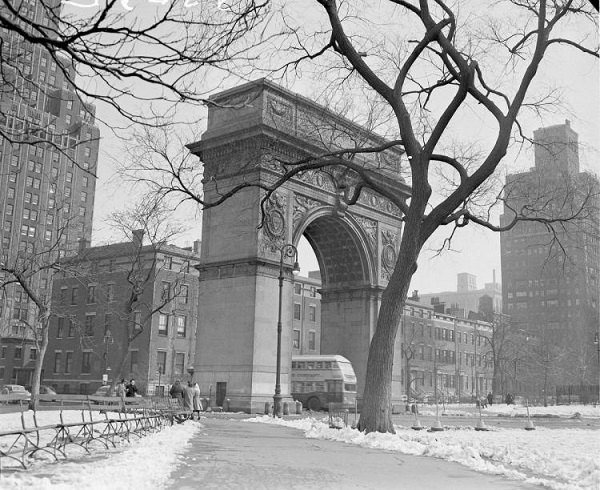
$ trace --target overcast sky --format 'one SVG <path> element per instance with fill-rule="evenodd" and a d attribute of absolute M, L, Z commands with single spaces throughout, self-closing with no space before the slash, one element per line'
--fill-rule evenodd
<path fill-rule="evenodd" d="M 547 87 L 562 88 L 565 108 L 561 112 L 547 116 L 543 120 L 532 118 L 522 120 L 524 133 L 531 136 L 538 127 L 564 123 L 564 119 L 570 119 L 572 128 L 579 134 L 581 163 L 582 169 L 598 173 L 600 130 L 599 124 L 600 106 L 600 80 L 598 62 L 567 49 L 553 49 L 545 61 L 539 75 L 539 83 Z M 452 243 L 452 251 L 446 251 L 439 256 L 426 250 L 422 255 L 417 272 L 410 288 L 424 292 L 437 292 L 456 289 L 456 275 L 461 272 L 468 272 L 477 276 L 479 286 L 491 281 L 495 269 L 497 281 L 501 281 L 499 235 L 471 225 L 462 229 Z M 101 126 L 103 138 L 99 162 L 99 178 L 96 197 L 95 211 L 94 244 L 109 241 L 113 238 L 103 222 L 109 213 L 124 206 L 129 196 L 127 190 L 120 187 L 111 179 L 114 169 L 111 159 L 118 147 L 107 128 Z M 525 148 L 513 148 L 503 163 L 502 174 L 526 169 L 533 166 L 533 150 Z M 487 127 L 481 120 L 465 120 L 463 127 L 464 132 L 480 135 L 482 139 L 494 133 L 494 127 Z M 319 267 L 307 243 L 300 243 L 302 275 Z M 201 236 L 200 220 L 188 214 L 187 219 L 188 232 L 181 239 L 179 245 L 184 245 Z M 301 80 L 288 80 L 288 88 L 306 96 L 311 96 L 315 80 L 309 76 Z M 446 235 L 445 229 L 429 242 L 429 249 L 437 247 Z M 103 113 L 105 109 L 101 104 L 98 109 L 99 119 L 107 119 Z M 300 15 L 312 16 L 310 3 Z M 142 2 L 134 4 L 136 9 L 144 8 Z M 195 132 L 200 135 L 204 127 L 196 127 Z M 590 35 L 598 36 L 597 32 Z"/>

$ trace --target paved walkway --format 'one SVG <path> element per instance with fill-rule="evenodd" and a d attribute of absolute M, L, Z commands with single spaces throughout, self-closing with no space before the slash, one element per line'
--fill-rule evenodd
<path fill-rule="evenodd" d="M 251 423 L 225 418 L 208 417 L 200 420 L 205 427 L 185 456 L 183 464 L 173 476 L 173 483 L 170 488 L 179 490 L 242 489 L 254 490 L 263 489 L 275 490 L 310 489 L 321 488 L 331 490 L 375 489 L 380 490 L 394 489 L 495 490 L 507 490 L 540 488 L 490 475 L 475 472 L 458 464 L 432 458 L 404 455 L 396 452 L 375 450 L 337 442 L 311 439 L 306 439 L 300 431 L 292 428 L 259 423 Z"/>

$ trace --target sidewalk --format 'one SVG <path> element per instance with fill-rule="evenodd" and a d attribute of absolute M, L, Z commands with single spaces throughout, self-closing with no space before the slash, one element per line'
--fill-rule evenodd
<path fill-rule="evenodd" d="M 405 455 L 394 452 L 369 449 L 331 441 L 306 439 L 300 431 L 291 428 L 259 423 L 251 423 L 225 418 L 208 417 L 200 420 L 205 428 L 201 430 L 201 435 L 195 439 L 182 464 L 173 475 L 173 483 L 169 488 L 178 490 L 191 489 L 198 490 L 261 489 L 278 490 L 323 488 L 333 490 L 375 489 L 379 490 L 398 489 L 422 489 L 467 490 L 498 489 L 502 490 L 533 489 L 534 486 L 472 471 L 458 464 L 431 458 Z"/>

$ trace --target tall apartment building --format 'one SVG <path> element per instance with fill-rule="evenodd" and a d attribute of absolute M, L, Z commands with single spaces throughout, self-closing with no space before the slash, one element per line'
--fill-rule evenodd
<path fill-rule="evenodd" d="M 199 262 L 199 242 L 192 248 L 183 249 L 172 245 L 141 245 L 142 233 L 134 233 L 134 241 L 94 247 L 84 247 L 70 261 L 79 265 L 77 274 L 60 275 L 55 278 L 52 291 L 52 299 L 56 316 L 51 322 L 48 347 L 44 362 L 43 381 L 61 393 L 92 393 L 103 384 L 103 379 L 109 382 L 118 377 L 135 378 L 142 394 L 165 394 L 174 380 L 188 378 L 188 369 L 194 362 L 198 316 L 198 272 L 193 266 Z M 128 303 L 134 288 L 139 296 L 128 314 Z M 124 357 L 125 362 L 121 373 L 118 365 Z M 128 334 L 133 339 L 127 349 Z"/>
<path fill-rule="evenodd" d="M 492 299 L 494 309 L 499 312 L 502 311 L 502 293 L 501 286 L 496 280 L 496 274 L 493 270 L 493 283 L 485 283 L 483 288 L 477 287 L 477 277 L 468 273 L 461 273 L 457 274 L 457 287 L 456 291 L 445 291 L 437 293 L 431 293 L 419 294 L 419 301 L 424 304 L 438 305 L 442 313 L 448 313 L 449 309 L 451 314 L 464 318 L 468 318 L 470 312 L 478 312 L 480 297 L 487 296 Z"/>
<path fill-rule="evenodd" d="M 600 292 L 599 273 L 600 266 L 599 243 L 600 234 L 598 196 L 598 177 L 579 170 L 578 136 L 567 121 L 563 124 L 539 129 L 534 132 L 535 152 L 535 166 L 526 172 L 508 175 L 505 192 L 506 202 L 501 221 L 503 225 L 511 221 L 514 215 L 511 209 L 519 209 L 526 203 L 541 216 L 550 217 L 568 216 L 585 204 L 585 208 L 579 219 L 559 224 L 554 235 L 543 223 L 523 222 L 501 235 L 502 285 L 504 312 L 512 317 L 513 326 L 527 338 L 535 338 L 536 353 L 532 358 L 538 372 L 545 371 L 537 378 L 552 378 L 552 384 L 575 384 L 598 381 L 597 347 L 593 344 L 594 333 L 598 332 Z M 596 193 L 590 195 L 589 189 L 594 186 Z"/>
<path fill-rule="evenodd" d="M 77 246 L 78 239 L 91 239 L 98 153 L 99 131 L 95 124 L 95 107 L 80 101 L 68 79 L 75 80 L 75 70 L 69 61 L 27 42 L 19 34 L 0 27 L 2 68 L 0 79 L 0 263 L 20 268 L 33 264 L 32 258 L 45 254 L 42 260 L 51 261 L 50 256 L 66 255 Z M 36 309 L 22 289 L 14 285 L 2 286 L 8 275 L 0 273 L 0 338 L 2 357 L 0 361 L 0 382 L 18 382 L 26 385 L 30 382 L 36 351 L 29 341 L 30 328 L 35 324 Z M 13 3 L 33 22 L 41 26 L 55 27 L 43 4 L 34 0 Z M 31 278 L 31 284 L 44 298 L 50 295 L 51 277 L 49 272 L 40 272 Z M 45 6 L 60 8 L 60 0 L 44 1 Z M 19 26 L 31 32 L 32 26 L 21 21 Z M 3 16 L 10 15 L 2 4 Z"/>

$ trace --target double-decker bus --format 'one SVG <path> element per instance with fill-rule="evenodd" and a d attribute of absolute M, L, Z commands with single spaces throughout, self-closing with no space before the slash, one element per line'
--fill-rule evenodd
<path fill-rule="evenodd" d="M 354 405 L 356 397 L 356 376 L 350 361 L 339 355 L 303 355 L 299 356 L 292 356 L 292 387 L 291 394 L 294 399 L 301 401 L 304 406 L 313 411 L 317 411 L 328 407 L 330 403 L 335 403 L 337 407 L 344 406 L 350 407 Z"/>

